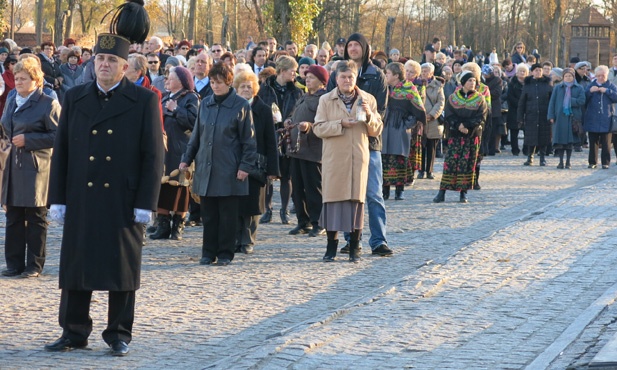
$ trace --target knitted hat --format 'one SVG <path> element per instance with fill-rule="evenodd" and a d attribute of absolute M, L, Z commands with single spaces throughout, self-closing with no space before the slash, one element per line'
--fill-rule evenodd
<path fill-rule="evenodd" d="M 571 74 L 572 76 L 572 77 L 576 78 L 576 73 L 574 69 L 570 68 L 564 68 L 560 76 L 561 77 L 565 76 L 565 74 Z M 559 68 L 555 68 L 554 67 L 553 72 L 558 73 L 554 71 Z"/>
<path fill-rule="evenodd" d="M 165 65 L 171 65 L 175 67 L 179 66 L 180 64 L 180 63 L 177 57 L 168 57 L 166 61 Z"/>
<path fill-rule="evenodd" d="M 577 63 L 576 64 L 574 68 L 577 69 L 584 67 L 587 67 L 587 63 L 583 61 L 581 61 Z"/>
<path fill-rule="evenodd" d="M 456 63 L 457 64 L 461 66 L 466 63 L 464 62 L 466 61 L 458 59 L 456 60 L 452 63 L 453 67 Z"/>
<path fill-rule="evenodd" d="M 9 51 L 8 49 L 4 47 L 0 47 L 0 54 L 5 53 L 7 53 L 8 55 Z"/>
<path fill-rule="evenodd" d="M 175 73 L 184 88 L 188 90 L 193 90 L 194 88 L 194 83 L 193 78 L 190 71 L 186 68 L 181 66 L 178 66 L 171 69 L 171 72 Z"/>
<path fill-rule="evenodd" d="M 304 57 L 300 59 L 298 63 L 298 66 L 305 64 L 310 66 L 315 64 L 315 62 L 312 58 L 306 57 Z"/>
<path fill-rule="evenodd" d="M 8 56 L 4 62 L 3 61 L 3 66 L 6 68 L 8 68 L 8 65 L 12 63 L 11 62 L 17 63 L 18 62 L 18 58 L 14 55 L 8 55 Z"/>
<path fill-rule="evenodd" d="M 580 62 L 580 58 L 578 57 L 573 57 L 570 59 L 570 63 L 574 63 L 575 64 L 579 62 Z"/>
<path fill-rule="evenodd" d="M 485 63 L 482 67 L 481 72 L 482 70 L 482 74 L 486 75 L 490 75 L 493 74 L 493 69 L 490 65 L 486 64 Z"/>
<path fill-rule="evenodd" d="M 542 69 L 542 68 L 541 64 L 537 63 L 534 64 L 530 67 L 530 71 L 533 72 L 534 70 L 539 68 Z"/>
<path fill-rule="evenodd" d="M 314 75 L 316 77 L 325 85 L 327 84 L 329 77 L 329 75 L 326 69 L 321 66 L 314 64 L 307 69 L 306 73 L 310 73 Z"/>
<path fill-rule="evenodd" d="M 21 55 L 24 54 L 33 54 L 32 49 L 28 48 L 22 48 L 22 49 L 19 54 Z"/>
<path fill-rule="evenodd" d="M 459 76 L 459 78 L 461 85 L 465 85 L 466 82 L 471 78 L 475 78 L 473 73 L 470 71 L 463 71 Z"/>
<path fill-rule="evenodd" d="M 399 54 L 400 56 L 400 51 L 397 49 L 391 49 L 389 54 L 391 55 L 394 54 Z"/>

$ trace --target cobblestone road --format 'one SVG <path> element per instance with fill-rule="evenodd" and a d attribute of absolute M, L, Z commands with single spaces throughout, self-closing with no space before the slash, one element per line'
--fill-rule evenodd
<path fill-rule="evenodd" d="M 348 369 L 481 369 L 562 368 L 585 365 L 615 329 L 612 322 L 617 310 L 612 305 L 617 279 L 617 198 L 616 165 L 607 170 L 587 170 L 585 153 L 575 153 L 572 170 L 556 170 L 556 158 L 549 158 L 549 167 L 523 167 L 524 158 L 503 154 L 484 160 L 481 181 L 483 189 L 469 193 L 470 204 L 458 204 L 458 194 L 446 193 L 446 203 L 432 204 L 438 180 L 419 180 L 405 192 L 405 201 L 388 201 L 388 240 L 396 254 L 391 258 L 366 257 L 360 264 L 349 264 L 342 255 L 337 263 L 321 263 L 326 239 L 287 235 L 290 226 L 280 224 L 275 210 L 274 223 L 261 226 L 255 255 L 238 255 L 230 267 L 200 266 L 201 228 L 187 228 L 183 242 L 151 241 L 144 247 L 142 287 L 138 292 L 134 336 L 129 357 L 111 358 L 100 336 L 106 321 L 107 293 L 95 292 L 91 314 L 95 324 L 88 349 L 58 354 L 43 352 L 42 346 L 60 336 L 57 315 L 60 292 L 57 288 L 60 228 L 52 224 L 48 238 L 48 259 L 43 276 L 37 279 L 0 278 L 0 369 L 41 368 L 153 368 Z M 600 297 L 609 298 L 606 304 L 596 302 Z"/>

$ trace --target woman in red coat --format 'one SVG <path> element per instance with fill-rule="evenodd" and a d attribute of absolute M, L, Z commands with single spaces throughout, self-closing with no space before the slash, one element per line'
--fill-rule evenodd
<path fill-rule="evenodd" d="M 4 82 L 5 87 L 4 91 L 0 96 L 0 118 L 2 115 L 6 102 L 9 92 L 15 88 L 15 84 L 13 72 L 13 69 L 18 60 L 16 56 L 10 54 L 3 63 L 5 71 L 2 75 Z"/>

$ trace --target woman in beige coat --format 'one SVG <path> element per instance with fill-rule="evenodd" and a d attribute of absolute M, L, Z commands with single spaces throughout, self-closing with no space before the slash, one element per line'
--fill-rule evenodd
<path fill-rule="evenodd" d="M 322 160 L 322 194 L 324 202 L 319 224 L 327 230 L 327 250 L 323 260 L 327 262 L 335 261 L 338 243 L 338 231 L 350 231 L 350 242 L 349 261 L 354 262 L 360 261 L 359 240 L 363 226 L 364 205 L 368 175 L 369 151 L 368 137 L 381 135 L 382 121 L 377 109 L 376 101 L 373 96 L 356 87 L 357 67 L 353 61 L 340 61 L 336 68 L 336 76 L 337 88 L 321 97 L 315 119 L 313 130 L 316 136 L 323 139 Z"/>
<path fill-rule="evenodd" d="M 434 76 L 435 66 L 431 63 L 425 63 L 421 65 L 421 76 L 423 80 L 427 81 L 426 90 L 425 106 L 428 123 L 424 133 L 422 151 L 422 163 L 418 178 L 434 179 L 433 170 L 437 147 L 443 137 L 444 129 L 444 125 L 439 122 L 438 118 L 441 116 L 445 106 L 445 101 L 443 89 L 444 85 L 444 80 L 440 77 Z"/>

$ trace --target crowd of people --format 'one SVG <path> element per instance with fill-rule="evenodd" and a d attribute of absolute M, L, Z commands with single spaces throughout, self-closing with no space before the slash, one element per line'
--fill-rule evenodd
<path fill-rule="evenodd" d="M 336 40 L 335 46 L 307 44 L 302 54 L 293 40 L 279 46 L 273 36 L 257 43 L 247 38 L 247 47 L 233 52 L 221 44 L 205 45 L 182 40 L 169 47 L 157 36 L 130 45 L 124 78 L 158 95 L 165 158 L 154 223 L 146 229 L 150 239 L 181 240 L 186 225 L 205 227 L 201 264 L 230 264 L 235 253 L 253 254 L 259 225 L 273 222 L 273 181 L 280 181 L 280 222 L 289 225 L 292 211 L 298 220 L 289 234 L 327 235 L 327 252 L 323 260 L 332 261 L 336 255 L 337 231 L 345 232 L 346 245 L 339 251 L 356 261 L 360 259 L 363 206 L 366 202 L 371 232 L 369 245 L 373 254 L 389 257 L 393 253 L 387 242 L 385 203 L 394 187 L 394 200 L 404 200 L 404 189 L 418 179 L 435 179 L 434 165 L 436 157 L 444 157 L 443 173 L 435 203 L 444 202 L 446 189 L 460 192 L 460 202 L 468 203 L 467 190 L 478 190 L 481 160 L 501 152 L 509 144 L 513 156 L 526 155 L 525 166 L 546 165 L 549 154 L 559 157 L 558 169 L 571 169 L 571 153 L 589 144 L 588 168 L 609 168 L 612 139 L 612 118 L 617 97 L 617 55 L 611 68 L 599 65 L 591 74 L 591 63 L 573 58 L 568 68 L 558 68 L 534 51 L 528 55 L 521 41 L 501 61 L 495 50 L 486 54 L 465 48 L 443 47 L 437 37 L 425 46 L 420 62 L 402 56 L 398 49 L 372 52 L 367 38 L 358 33 Z M 6 276 L 36 277 L 44 269 L 48 165 L 59 115 L 69 89 L 98 81 L 93 49 L 82 47 L 69 38 L 58 48 L 48 41 L 35 48 L 20 47 L 8 39 L 0 44 L 2 79 L 0 102 L 3 127 L 15 146 L 5 170 L 2 201 L 7 208 Z M 20 116 L 41 112 L 44 103 L 55 107 L 24 128 Z M 23 178 L 25 152 L 39 172 L 37 176 Z M 518 143 L 521 131 L 524 135 L 522 148 Z M 25 181 L 29 186 L 10 186 Z M 337 169 L 350 167 L 350 174 Z"/>
<path fill-rule="evenodd" d="M 292 40 L 279 45 L 273 36 L 257 43 L 248 37 L 246 48 L 233 52 L 219 42 L 210 46 L 182 40 L 168 46 L 156 35 L 145 41 L 148 32 L 133 26 L 136 35 L 101 34 L 92 50 L 67 39 L 60 48 L 47 41 L 34 48 L 20 47 L 7 38 L 0 45 L 0 117 L 2 136 L 13 145 L 3 169 L 1 201 L 6 210 L 5 277 L 35 278 L 44 271 L 48 217 L 64 225 L 60 262 L 60 323 L 64 330 L 62 337 L 44 348 L 52 352 L 85 347 L 93 325 L 88 315 L 92 290 L 110 290 L 110 322 L 103 336 L 115 355 L 126 355 L 130 341 L 136 290 L 139 286 L 141 249 L 145 239 L 181 241 L 186 225 L 204 227 L 200 265 L 229 266 L 237 253 L 254 254 L 259 225 L 273 222 L 274 181 L 279 181 L 280 222 L 289 225 L 294 212 L 297 225 L 289 230 L 290 235 L 326 236 L 324 262 L 334 262 L 338 253 L 347 254 L 349 262 L 360 262 L 365 211 L 368 217 L 370 254 L 383 257 L 394 255 L 387 241 L 386 201 L 394 188 L 394 201 L 405 200 L 404 191 L 418 179 L 434 180 L 435 159 L 443 156 L 443 170 L 434 203 L 444 202 L 447 190 L 459 192 L 459 203 L 469 203 L 468 190 L 480 190 L 480 163 L 510 146 L 513 156 L 526 155 L 525 166 L 547 166 L 550 154 L 559 158 L 558 169 L 571 169 L 571 153 L 589 147 L 588 168 L 610 168 L 610 146 L 616 142 L 617 54 L 610 68 L 602 64 L 592 70 L 590 63 L 573 58 L 567 68 L 557 68 L 536 51 L 527 54 L 523 42 L 516 43 L 509 54 L 475 52 L 465 47 L 443 47 L 438 37 L 426 45 L 420 61 L 403 57 L 399 50 L 373 51 L 367 38 L 359 32 L 336 40 L 335 46 L 307 44 L 301 52 Z M 138 19 L 142 8 L 131 2 L 117 8 L 128 7 Z M 345 245 L 339 249 L 339 232 L 343 233 Z M 519 133 L 524 133 L 523 146 L 519 146 Z"/>

